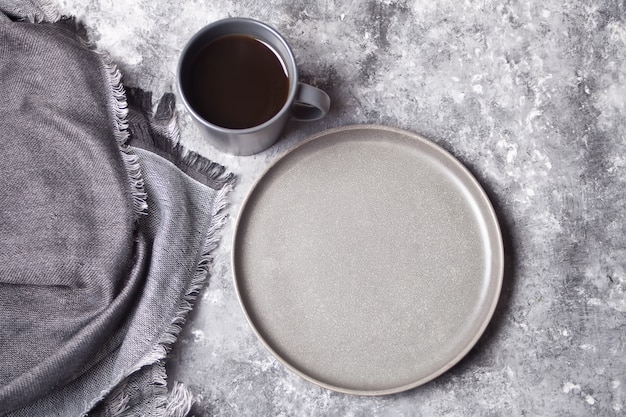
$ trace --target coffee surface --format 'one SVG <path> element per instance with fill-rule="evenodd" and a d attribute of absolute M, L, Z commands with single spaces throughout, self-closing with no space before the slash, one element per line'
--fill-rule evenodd
<path fill-rule="evenodd" d="M 218 126 L 234 129 L 244 129 L 262 124 L 278 113 L 288 99 L 289 81 L 284 64 L 275 51 L 265 43 L 253 37 L 245 35 L 228 35 L 214 41 L 199 52 L 192 67 L 186 89 L 191 106 L 204 119 Z"/>

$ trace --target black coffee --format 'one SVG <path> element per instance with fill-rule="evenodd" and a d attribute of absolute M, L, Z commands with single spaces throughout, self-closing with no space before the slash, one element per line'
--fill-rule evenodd
<path fill-rule="evenodd" d="M 186 91 L 191 105 L 197 113 L 206 120 L 221 127 L 236 129 L 243 129 L 259 125 L 272 118 L 284 105 L 288 96 L 289 82 L 285 67 L 276 52 L 262 41 L 247 35 L 228 35 L 214 41 L 199 52 L 192 65 Z"/>

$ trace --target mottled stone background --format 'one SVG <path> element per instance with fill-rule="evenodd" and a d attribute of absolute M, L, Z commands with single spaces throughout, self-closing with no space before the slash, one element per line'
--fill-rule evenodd
<path fill-rule="evenodd" d="M 64 13 L 78 16 L 98 46 L 109 52 L 126 77 L 124 83 L 153 91 L 156 97 L 175 88 L 175 63 L 186 40 L 205 24 L 227 16 L 247 16 L 267 21 L 285 35 L 297 56 L 303 80 L 326 89 L 334 101 L 330 115 L 320 123 L 292 123 L 277 146 L 252 158 L 223 155 L 204 143 L 180 108 L 180 124 L 183 141 L 189 148 L 223 164 L 241 177 L 232 197 L 231 215 L 208 288 L 203 292 L 170 360 L 170 378 L 185 382 L 196 396 L 195 416 L 620 416 L 626 414 L 626 103 L 626 3 L 622 0 L 540 0 L 323 1 L 293 0 L 242 1 L 156 0 L 55 0 Z M 276 156 L 313 133 L 331 127 L 357 123 L 380 123 L 417 132 L 443 146 L 467 165 L 482 183 L 495 204 L 505 237 L 507 267 L 502 298 L 490 327 L 475 349 L 456 367 L 431 383 L 403 394 L 376 398 L 354 397 L 323 390 L 288 372 L 267 353 L 247 325 L 233 289 L 229 258 L 233 218 L 252 183 Z"/>

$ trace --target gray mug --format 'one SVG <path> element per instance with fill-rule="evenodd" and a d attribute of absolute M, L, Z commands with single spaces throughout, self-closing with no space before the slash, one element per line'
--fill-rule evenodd
<path fill-rule="evenodd" d="M 287 42 L 276 30 L 261 22 L 246 18 L 227 18 L 205 26 L 190 39 L 182 51 L 178 64 L 177 81 L 181 98 L 195 124 L 211 145 L 220 150 L 234 155 L 251 155 L 262 151 L 273 145 L 280 136 L 287 122 L 291 118 L 302 121 L 318 120 L 327 114 L 330 106 L 330 99 L 326 93 L 315 87 L 299 82 L 297 68 L 294 56 Z M 215 71 L 227 74 L 236 71 L 251 71 L 254 76 L 258 68 L 248 65 L 244 68 L 225 69 L 219 67 L 225 60 L 214 60 L 200 61 L 200 57 L 209 45 L 216 45 L 215 41 L 230 38 L 234 40 L 236 36 L 248 37 L 258 41 L 270 49 L 280 61 L 285 78 L 283 101 L 274 104 L 278 110 L 266 120 L 252 126 L 229 126 L 227 122 L 213 120 L 212 116 L 204 110 L 204 105 L 228 112 L 229 106 L 247 104 L 245 87 L 239 92 L 242 97 L 237 96 L 242 103 L 231 103 L 229 96 L 226 103 L 221 103 L 218 95 L 213 96 L 198 87 L 205 82 L 196 75 L 199 65 L 207 66 L 207 71 Z M 237 48 L 225 46 L 223 50 L 228 53 Z M 213 69 L 209 66 L 218 66 Z M 216 51 L 218 46 L 213 47 Z"/>

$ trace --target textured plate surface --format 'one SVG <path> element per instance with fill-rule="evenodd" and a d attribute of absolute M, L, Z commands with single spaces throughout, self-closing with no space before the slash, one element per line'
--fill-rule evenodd
<path fill-rule="evenodd" d="M 256 183 L 240 210 L 233 245 L 233 268 L 238 296 L 251 326 L 271 353 L 298 375 L 327 388 L 352 394 L 377 395 L 399 392 L 423 384 L 449 369 L 471 349 L 487 326 L 498 301 L 503 275 L 503 250 L 500 230 L 492 206 L 477 181 L 454 157 L 436 145 L 411 133 L 382 126 L 348 126 L 322 133 L 293 149 L 273 164 Z"/>

